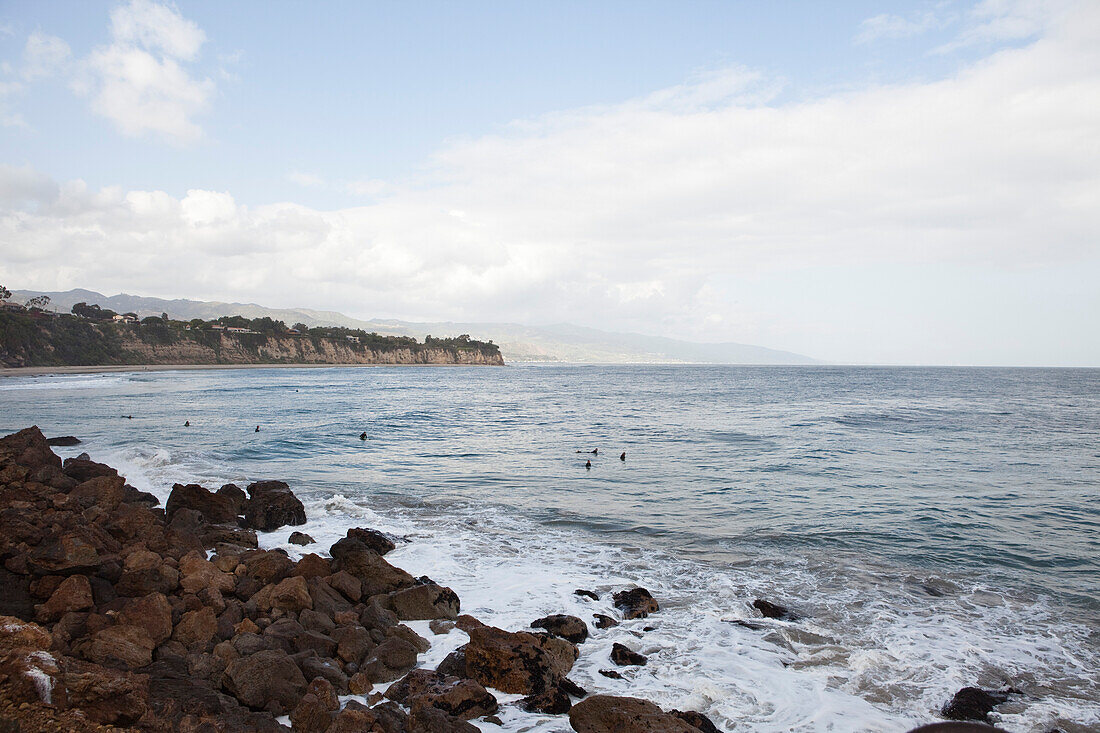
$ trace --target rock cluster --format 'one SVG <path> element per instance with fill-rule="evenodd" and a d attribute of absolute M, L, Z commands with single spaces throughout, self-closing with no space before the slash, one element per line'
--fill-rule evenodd
<path fill-rule="evenodd" d="M 567 713 L 587 693 L 567 677 L 590 630 L 582 619 L 558 614 L 534 621 L 536 631 L 504 631 L 461 614 L 458 595 L 426 577 L 415 578 L 383 558 L 395 545 L 381 532 L 354 527 L 324 555 L 308 554 L 296 562 L 280 551 L 259 550 L 256 533 L 305 523 L 304 507 L 284 482 L 262 480 L 243 489 L 229 483 L 214 492 L 196 484 L 175 484 L 163 510 L 154 497 L 131 488 L 115 470 L 84 455 L 61 462 L 37 427 L 0 438 L 0 619 L 0 729 L 94 730 L 103 725 L 151 731 L 286 731 L 276 718 L 287 715 L 293 730 L 308 733 L 367 731 L 402 733 L 477 731 L 468 720 L 495 715 L 500 705 L 491 690 L 522 695 L 521 708 L 551 714 Z M 430 644 L 402 622 L 427 619 L 438 634 L 460 628 L 470 641 L 433 670 L 415 668 Z M 628 590 L 624 616 L 655 612 L 657 603 L 643 589 Z M 670 713 L 686 732 L 714 729 L 703 715 Z M 601 726 L 604 713 L 570 717 L 577 730 L 620 730 Z M 391 683 L 384 696 L 370 695 L 372 706 L 339 700 L 340 695 L 368 695 L 378 683 Z"/>

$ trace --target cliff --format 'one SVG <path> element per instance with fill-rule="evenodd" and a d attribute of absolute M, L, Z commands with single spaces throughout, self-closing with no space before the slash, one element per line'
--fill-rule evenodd
<path fill-rule="evenodd" d="M 153 324 L 94 323 L 69 315 L 0 312 L 0 367 L 122 365 L 353 364 L 505 365 L 496 345 L 473 341 L 443 344 L 438 338 L 429 345 L 413 339 L 364 335 L 365 343 L 357 343 L 345 338 L 308 335 L 241 333 L 207 330 L 188 330 Z"/>

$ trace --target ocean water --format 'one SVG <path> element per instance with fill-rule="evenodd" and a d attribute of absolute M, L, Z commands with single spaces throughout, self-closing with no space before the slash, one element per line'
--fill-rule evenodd
<path fill-rule="evenodd" d="M 263 479 L 285 479 L 306 504 L 309 524 L 302 528 L 326 547 L 353 525 L 375 527 L 405 538 L 390 561 L 456 589 L 467 613 L 514 630 L 547 613 L 609 613 L 611 592 L 637 583 L 650 589 L 663 607 L 657 615 L 592 634 L 571 676 L 588 691 L 644 696 L 665 707 L 702 710 L 726 731 L 900 731 L 937 719 L 938 708 L 962 685 L 1021 689 L 994 719 L 1008 731 L 1100 731 L 1100 370 L 528 365 L 503 368 L 351 368 L 146 372 L 0 379 L 0 429 L 5 433 L 36 423 L 49 435 L 77 434 L 85 444 L 57 451 L 66 456 L 83 451 L 120 468 L 133 485 L 166 497 L 172 483 L 197 481 L 211 487 Z M 569 731 L 565 718 L 528 714 L 506 706 L 505 731 Z M 601 676 L 616 640 L 650 657 L 645 667 L 621 668 L 623 681 Z M 748 604 L 756 597 L 783 603 L 800 616 L 792 622 L 761 619 Z M 434 644 L 421 660 L 432 665 L 466 639 L 460 631 L 437 637 L 414 623 Z M 288 529 L 261 537 L 263 546 L 287 548 Z M 574 588 L 595 589 L 598 603 L 576 597 Z"/>

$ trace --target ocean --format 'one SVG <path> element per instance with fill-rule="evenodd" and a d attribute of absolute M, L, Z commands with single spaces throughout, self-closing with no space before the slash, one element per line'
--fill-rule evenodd
<path fill-rule="evenodd" d="M 506 367 L 279 368 L 0 378 L 0 428 L 5 434 L 35 423 L 49 436 L 76 434 L 84 444 L 56 450 L 64 457 L 82 452 L 119 468 L 133 485 L 166 498 L 172 484 L 286 480 L 307 507 L 306 531 L 320 543 L 304 548 L 285 544 L 290 527 L 261 537 L 261 544 L 296 554 L 326 548 L 352 526 L 372 526 L 405 539 L 387 559 L 456 590 L 467 613 L 504 628 L 519 629 L 547 613 L 608 613 L 611 592 L 637 584 L 648 588 L 662 605 L 659 614 L 592 634 L 570 677 L 589 691 L 645 697 L 666 708 L 703 710 L 724 731 L 900 731 L 937 719 L 937 710 L 963 685 L 1019 689 L 994 718 L 1007 731 L 1100 731 L 1100 370 L 811 367 L 521 365 Z M 569 731 L 567 719 L 504 708 L 504 731 Z M 649 656 L 646 667 L 621 668 L 621 681 L 602 676 L 613 641 Z M 435 637 L 413 622 L 434 644 L 422 661 L 433 665 L 462 641 L 460 632 Z M 795 621 L 763 620 L 749 604 L 758 597 L 791 607 Z M 595 603 L 573 594 L 577 587 L 600 593 Z"/>

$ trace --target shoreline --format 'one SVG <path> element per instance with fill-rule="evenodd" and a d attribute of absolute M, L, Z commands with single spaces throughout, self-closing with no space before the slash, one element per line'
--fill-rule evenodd
<path fill-rule="evenodd" d="M 365 368 L 388 367 L 492 367 L 509 365 L 476 364 L 393 364 L 383 363 L 361 364 L 311 363 L 295 364 L 283 363 L 263 364 L 159 364 L 137 365 L 98 365 L 23 367 L 10 367 L 0 368 L 0 378 L 28 376 L 42 376 L 80 374 L 159 372 L 168 371 L 220 370 L 290 368 Z"/>

